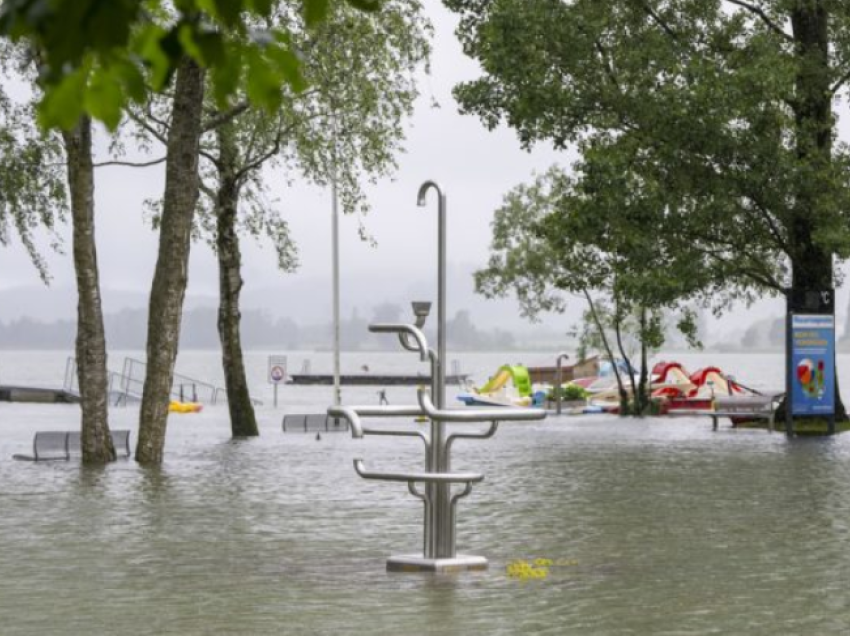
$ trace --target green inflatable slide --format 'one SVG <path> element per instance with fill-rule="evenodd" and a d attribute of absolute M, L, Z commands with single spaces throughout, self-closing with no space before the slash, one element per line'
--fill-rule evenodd
<path fill-rule="evenodd" d="M 530 397 L 532 392 L 532 386 L 528 370 L 525 366 L 519 365 L 503 365 L 497 372 L 486 384 L 476 391 L 480 394 L 487 394 L 495 392 L 503 388 L 508 381 L 511 379 L 518 392 L 520 397 Z"/>

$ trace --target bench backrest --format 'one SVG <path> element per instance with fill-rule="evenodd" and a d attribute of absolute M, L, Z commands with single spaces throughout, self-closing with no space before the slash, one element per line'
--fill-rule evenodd
<path fill-rule="evenodd" d="M 750 412 L 769 411 L 773 409 L 774 398 L 770 396 L 718 396 L 715 400 L 715 410 L 731 412 Z"/>
<path fill-rule="evenodd" d="M 347 431 L 349 426 L 347 420 L 331 417 L 326 414 L 293 414 L 284 416 L 282 424 L 282 428 L 284 432 L 322 432 Z"/>
<path fill-rule="evenodd" d="M 33 456 L 29 459 L 38 460 L 70 459 L 72 454 L 78 455 L 81 451 L 81 437 L 79 432 L 55 431 L 44 431 L 35 433 L 33 444 Z M 130 457 L 130 430 L 112 430 L 111 435 L 117 456 Z"/>
<path fill-rule="evenodd" d="M 130 446 L 130 430 L 110 430 L 111 435 L 114 448 L 117 456 L 130 457 L 131 453 Z M 78 432 L 68 432 L 68 447 L 69 453 L 77 454 L 81 453 L 81 434 Z"/>
<path fill-rule="evenodd" d="M 130 440 L 130 430 L 113 430 L 111 433 L 114 448 L 117 456 L 119 456 L 123 453 L 127 457 L 131 457 Z"/>
<path fill-rule="evenodd" d="M 33 443 L 33 458 L 36 460 L 47 459 L 66 459 L 69 457 L 68 438 L 68 432 L 52 431 L 36 432 Z"/>

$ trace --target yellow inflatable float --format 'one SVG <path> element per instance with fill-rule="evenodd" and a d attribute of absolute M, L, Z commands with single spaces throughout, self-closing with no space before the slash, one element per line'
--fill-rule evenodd
<path fill-rule="evenodd" d="M 199 403 L 171 401 L 169 405 L 169 412 L 180 413 L 198 413 L 203 409 L 203 405 Z"/>

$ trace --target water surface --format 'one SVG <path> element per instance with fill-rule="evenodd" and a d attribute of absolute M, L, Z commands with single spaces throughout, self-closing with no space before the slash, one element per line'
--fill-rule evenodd
<path fill-rule="evenodd" d="M 126 459 L 102 470 L 83 469 L 76 463 L 31 464 L 11 461 L 11 454 L 26 450 L 36 430 L 74 428 L 79 418 L 77 407 L 0 405 L 0 631 L 4 636 L 64 634 L 375 634 L 574 634 L 578 635 L 793 634 L 850 634 L 850 492 L 850 438 L 788 441 L 782 434 L 727 429 L 712 433 L 710 419 L 629 420 L 606 416 L 564 417 L 530 425 L 504 425 L 494 439 L 456 443 L 454 469 L 483 471 L 487 477 L 460 506 L 458 545 L 462 552 L 489 557 L 489 572 L 439 576 L 386 573 L 387 556 L 418 551 L 421 544 L 421 504 L 407 494 L 405 485 L 362 481 L 354 474 L 351 459 L 363 456 L 374 469 L 420 468 L 423 454 L 418 441 L 383 438 L 353 440 L 343 435 L 284 435 L 280 430 L 281 412 L 323 407 L 330 393 L 319 388 L 286 392 L 286 408 L 275 412 L 267 402 L 260 411 L 262 437 L 248 442 L 229 441 L 226 409 L 218 408 L 170 419 L 166 462 L 160 470 L 143 469 Z M 555 561 L 544 580 L 511 579 L 505 570 L 514 559 Z M 113 427 L 135 429 L 138 411 L 131 408 L 113 410 Z M 376 402 L 375 390 L 349 391 L 350 401 Z M 397 402 L 411 397 L 398 389 Z"/>

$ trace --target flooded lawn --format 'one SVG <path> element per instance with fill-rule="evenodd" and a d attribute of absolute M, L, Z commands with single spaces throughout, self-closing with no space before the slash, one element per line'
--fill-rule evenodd
<path fill-rule="evenodd" d="M 436 576 L 386 573 L 386 557 L 416 551 L 421 547 L 421 503 L 407 494 L 405 485 L 362 481 L 355 475 L 351 459 L 362 455 L 374 469 L 419 468 L 423 459 L 420 441 L 385 438 L 354 440 L 345 435 L 283 435 L 277 412 L 262 410 L 263 436 L 248 442 L 230 442 L 225 408 L 171 420 L 166 463 L 160 470 L 146 470 L 125 459 L 104 470 L 87 470 L 72 462 L 35 464 L 11 461 L 12 453 L 26 451 L 35 430 L 74 428 L 78 417 L 75 407 L 0 405 L 0 631 L 4 636 L 56 634 L 450 634 L 846 634 L 850 629 L 850 491 L 850 439 L 787 441 L 783 435 L 756 431 L 711 430 L 709 420 L 691 419 L 628 421 L 606 416 L 554 419 L 531 425 L 504 425 L 493 440 L 458 442 L 452 468 L 485 472 L 486 478 L 459 507 L 458 549 L 490 558 L 489 572 Z M 136 428 L 137 411 L 123 408 L 112 415 L 114 428 Z M 520 576 L 521 565 L 545 572 Z"/>

